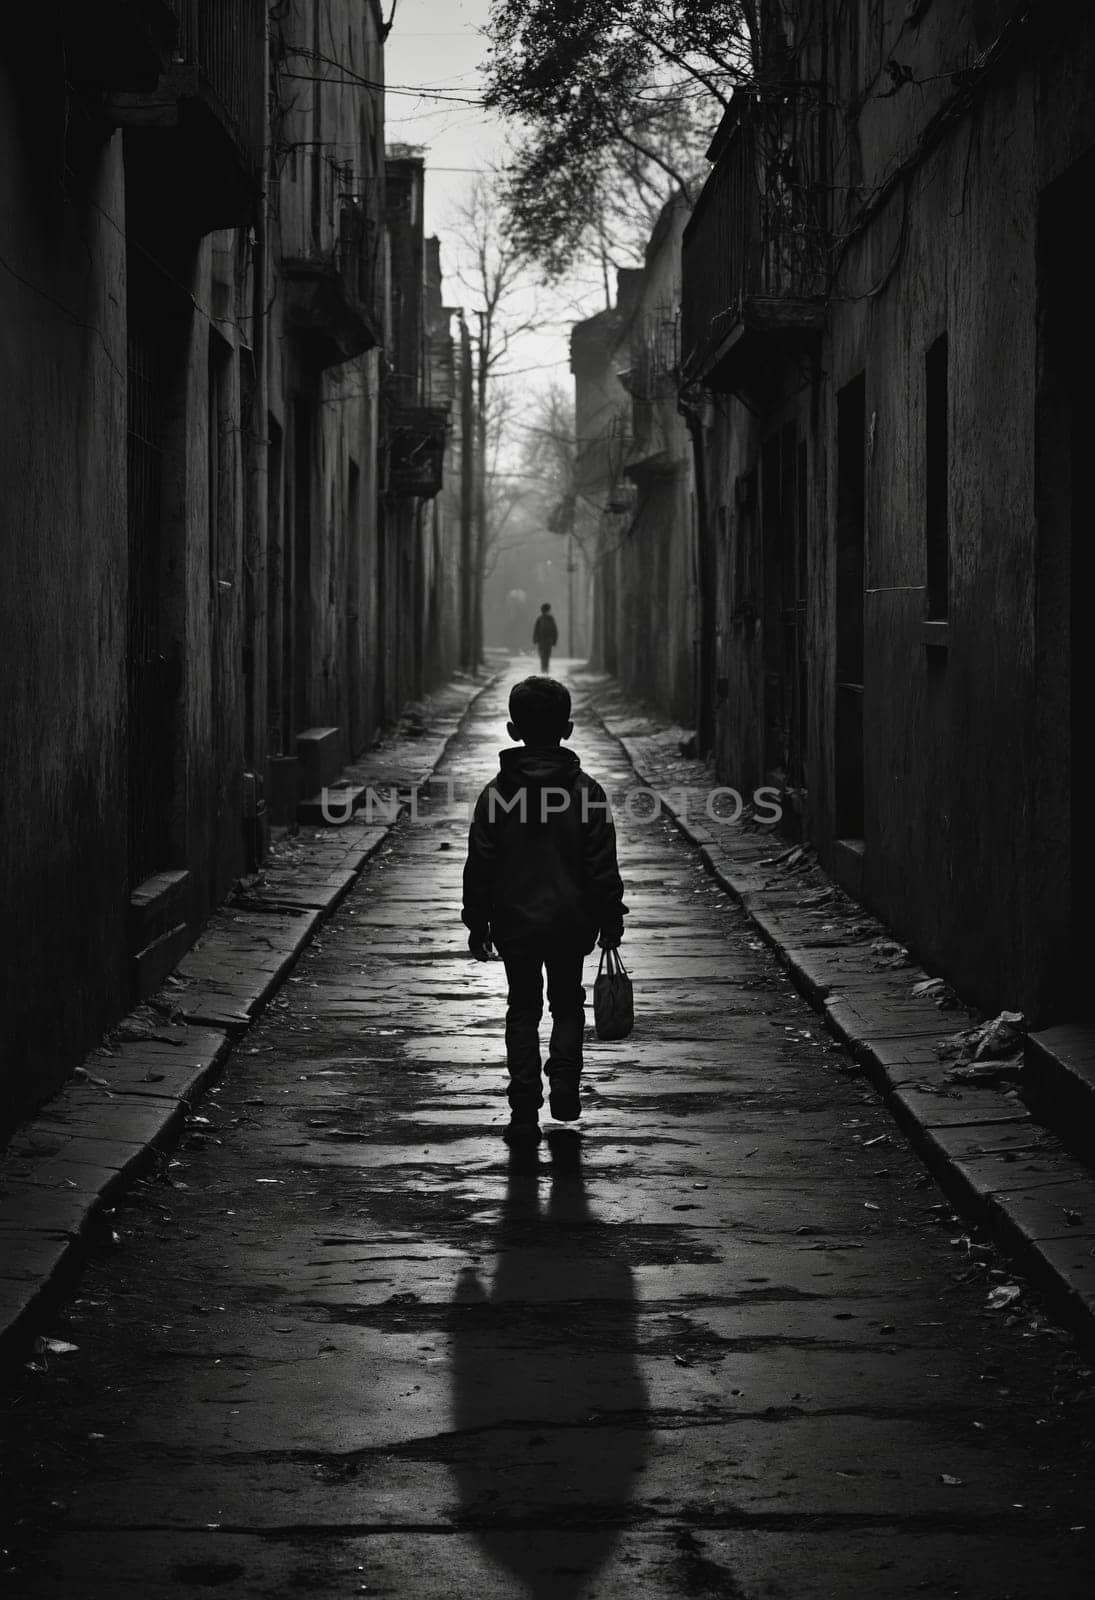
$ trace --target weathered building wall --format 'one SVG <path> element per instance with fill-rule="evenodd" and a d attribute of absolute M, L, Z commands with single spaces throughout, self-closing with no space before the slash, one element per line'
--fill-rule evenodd
<path fill-rule="evenodd" d="M 49 16 L 22 15 L 0 62 L 0 132 L 7 154 L 0 180 L 0 370 L 9 410 L 0 438 L 0 573 L 6 653 L 0 729 L 4 800 L 0 877 L 7 933 L 0 971 L 0 1125 L 48 1097 L 107 1025 L 160 983 L 208 915 L 263 852 L 262 783 L 269 755 L 295 757 L 295 735 L 317 721 L 340 729 L 343 757 L 360 750 L 414 689 L 452 665 L 454 571 L 448 530 L 435 518 L 425 530 L 421 498 L 380 509 L 388 473 L 378 346 L 386 337 L 393 365 L 381 89 L 383 20 L 377 0 L 314 0 L 268 18 L 262 0 L 240 0 L 231 39 L 187 7 L 179 35 L 162 7 L 163 36 L 143 32 L 136 10 L 112 8 L 92 26 L 66 11 L 65 40 L 79 24 L 82 47 L 63 57 Z M 300 86 L 294 66 L 319 54 L 346 61 L 354 81 Z M 424 286 L 420 272 L 398 286 L 420 324 Z M 421 642 L 429 621 L 439 644 L 427 659 Z M 421 346 L 414 400 L 425 402 Z M 270 162 L 265 201 L 259 179 L 264 150 Z M 200 56 L 201 107 L 190 101 Z"/>
<path fill-rule="evenodd" d="M 628 371 L 624 383 L 631 397 L 630 442 L 622 473 L 636 488 L 635 510 L 621 550 L 620 676 L 625 688 L 684 724 L 692 718 L 694 701 L 697 569 L 694 545 L 694 463 L 689 432 L 678 405 L 679 330 L 681 290 L 681 240 L 690 207 L 679 197 L 666 205 L 648 243 L 643 271 L 635 280 L 633 306 L 617 356 Z"/>
<path fill-rule="evenodd" d="M 743 790 L 768 780 L 781 786 L 791 831 L 806 830 L 835 874 L 879 912 L 923 960 L 988 1009 L 1017 1005 L 1036 1020 L 1069 1010 L 1090 946 L 1080 913 L 1095 883 L 1076 762 L 1077 712 L 1095 681 L 1077 608 L 1077 575 L 1087 576 L 1088 493 L 1079 467 L 1091 413 L 1088 357 L 1095 342 L 1069 220 L 1090 202 L 1095 171 L 1095 105 L 1091 92 L 1095 24 L 1082 8 L 1048 11 L 935 3 L 909 20 L 903 5 L 876 1 L 807 17 L 789 47 L 799 85 L 824 61 L 827 103 L 836 108 L 823 161 L 807 140 L 825 121 L 807 89 L 778 99 L 796 166 L 766 167 L 760 116 L 756 176 L 746 175 L 746 226 L 759 246 L 713 294 L 702 248 L 733 181 L 734 151 L 750 150 L 731 114 L 711 147 L 715 169 L 685 242 L 685 278 L 695 333 L 683 393 L 697 440 L 702 539 L 716 552 L 717 604 L 712 649 L 719 775 Z M 822 319 L 805 193 L 825 194 L 831 273 Z M 703 344 L 714 313 L 720 333 Z"/>
<path fill-rule="evenodd" d="M 689 209 L 681 199 L 667 204 L 649 242 L 644 268 L 620 271 L 616 306 L 574 327 L 571 344 L 577 439 L 575 535 L 590 572 L 593 616 L 592 663 L 619 676 L 624 689 L 686 724 L 693 714 L 696 670 L 695 648 L 698 578 L 695 543 L 695 476 L 689 431 L 678 405 L 680 244 Z"/>
<path fill-rule="evenodd" d="M 270 239 L 275 288 L 269 350 L 270 408 L 276 443 L 272 461 L 269 608 L 275 620 L 268 700 L 271 754 L 292 756 L 297 734 L 312 726 L 338 727 L 345 759 L 370 742 L 385 712 L 381 610 L 376 596 L 382 562 L 378 522 L 379 348 L 385 332 L 384 148 L 382 91 L 363 87 L 384 81 L 380 7 L 343 0 L 312 0 L 276 19 L 275 53 L 293 71 L 317 55 L 345 62 L 346 75 L 333 83 L 274 80 L 278 96 L 273 132 L 273 168 L 280 180 Z"/>
<path fill-rule="evenodd" d="M 1037 1017 L 1066 1006 L 1070 966 L 1068 825 L 1061 816 L 1071 784 L 1068 741 L 1044 762 L 1038 663 L 1068 629 L 1067 602 L 1039 618 L 1038 387 L 1040 356 L 1039 214 L 1043 187 L 1095 143 L 1095 108 L 1090 94 L 1093 26 L 1074 12 L 1071 38 L 1031 30 L 1009 46 L 977 95 L 850 250 L 831 317 L 825 433 L 831 462 L 837 460 L 839 423 L 833 397 L 862 372 L 865 392 L 866 558 L 864 612 L 862 891 L 909 940 L 921 956 L 987 1006 L 1018 1005 Z M 933 606 L 927 570 L 933 346 L 946 356 L 934 404 L 945 406 L 949 591 L 944 608 Z M 939 71 L 1006 36 L 1007 6 L 980 28 L 957 6 L 937 6 L 913 64 L 917 78 Z M 921 109 L 911 95 L 895 95 L 862 130 L 865 169 L 909 148 L 950 84 Z M 837 870 L 846 870 L 834 776 L 820 771 L 814 793 L 816 831 Z M 836 526 L 838 486 L 830 475 L 828 526 Z M 1038 846 L 1044 830 L 1061 850 Z"/>
<path fill-rule="evenodd" d="M 56 79 L 49 93 L 23 60 L 0 59 L 0 239 L 0 369 L 4 391 L 4 425 L 0 430 L 0 625 L 5 643 L 0 713 L 0 896 L 4 926 L 0 981 L 0 1124 L 56 1086 L 127 993 L 125 692 L 126 610 L 125 428 L 124 183 L 120 137 L 80 148 L 80 176 L 64 177 L 58 125 L 43 110 L 62 103 Z"/>
<path fill-rule="evenodd" d="M 444 305 L 441 242 L 435 235 L 426 241 L 425 329 L 428 353 L 426 398 L 429 404 L 448 411 L 440 492 L 427 504 L 426 525 L 429 580 L 425 599 L 424 680 L 428 687 L 450 676 L 461 662 L 461 607 L 463 603 L 462 564 L 466 547 L 463 442 L 469 419 L 461 414 L 465 390 L 464 373 L 465 345 L 454 337 L 453 318 L 459 316 L 455 308 Z"/>
<path fill-rule="evenodd" d="M 710 546 L 709 567 L 715 574 L 716 635 L 712 658 L 714 681 L 706 686 L 713 705 L 713 749 L 720 778 L 746 793 L 760 783 L 763 770 L 763 711 L 759 599 L 758 476 L 752 469 L 756 443 L 748 409 L 730 396 L 721 395 L 708 402 L 698 420 L 702 443 L 696 454 L 703 480 L 701 498 L 704 515 L 698 536 Z"/>
<path fill-rule="evenodd" d="M 421 695 L 424 686 L 421 625 L 425 616 L 425 546 L 427 523 L 423 500 L 405 487 L 392 469 L 399 446 L 401 419 L 413 416 L 424 403 L 429 371 L 429 348 L 425 314 L 426 282 L 426 247 L 423 216 L 424 164 L 421 154 L 398 151 L 389 154 L 386 166 L 386 210 L 391 268 L 389 361 L 385 385 L 383 446 L 390 464 L 384 491 L 385 591 L 381 598 L 394 625 L 386 640 L 385 717 L 393 720 L 406 699 Z"/>
<path fill-rule="evenodd" d="M 175 751 L 176 771 L 181 767 L 172 809 L 180 825 L 156 870 L 186 868 L 191 874 L 191 915 L 196 929 L 243 870 L 242 771 L 242 523 L 240 500 L 240 393 L 237 356 L 211 316 L 210 242 L 204 241 L 194 254 L 190 285 L 193 301 L 165 431 L 165 480 L 161 519 L 170 546 L 169 570 L 162 575 L 166 603 L 162 624 L 171 651 L 178 653 L 182 682 L 182 738 Z"/>
<path fill-rule="evenodd" d="M 619 499 L 631 425 L 631 400 L 618 377 L 617 353 L 623 320 L 617 307 L 575 325 L 571 338 L 571 369 L 575 379 L 575 536 L 585 555 L 591 575 L 590 664 L 614 674 L 619 668 L 619 559 L 626 514 Z"/>
<path fill-rule="evenodd" d="M 15 671 L 3 697 L 5 805 L 2 881 L 7 927 L 17 933 L 3 975 L 4 1122 L 48 1096 L 105 1026 L 163 974 L 243 868 L 243 429 L 242 317 L 249 275 L 239 235 L 225 237 L 217 263 L 213 217 L 247 204 L 250 145 L 238 127 L 220 126 L 223 186 L 210 179 L 208 148 L 194 145 L 182 118 L 162 140 L 145 129 L 145 104 L 170 60 L 170 42 L 120 58 L 112 52 L 131 24 L 121 13 L 101 55 L 42 53 L 26 89 L 5 60 L 0 95 L 4 139 L 1 373 L 11 404 L 0 453 L 5 528 L 0 539 L 6 636 L 15 642 Z M 159 923 L 134 913 L 134 892 L 161 873 L 174 874 Z M 242 33 L 253 77 L 262 73 L 261 16 L 251 4 Z"/>

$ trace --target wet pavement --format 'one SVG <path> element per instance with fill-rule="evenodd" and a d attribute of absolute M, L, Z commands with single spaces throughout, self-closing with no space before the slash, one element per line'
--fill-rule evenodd
<path fill-rule="evenodd" d="M 831 1041 L 755 933 L 670 823 L 617 809 L 629 917 L 624 951 L 636 981 L 636 1033 L 616 1045 L 589 1043 L 581 1131 L 551 1126 L 539 1151 L 511 1155 L 504 1145 L 503 968 L 471 961 L 458 915 L 467 803 L 494 768 L 510 678 L 486 694 L 445 762 L 434 795 L 396 829 L 230 1060 L 223 1081 L 190 1118 L 179 1151 L 106 1222 L 76 1294 L 50 1332 L 75 1350 L 43 1351 L 4 1391 L 3 1581 L 12 1597 L 169 1600 L 216 1590 L 231 1595 L 559 1598 L 967 1596 L 999 1600 L 1088 1595 L 1095 1549 L 1092 1375 L 1072 1342 L 1021 1293 L 990 1247 L 971 1240 L 847 1055 Z M 579 709 L 573 745 L 617 802 L 635 781 L 621 748 Z"/>

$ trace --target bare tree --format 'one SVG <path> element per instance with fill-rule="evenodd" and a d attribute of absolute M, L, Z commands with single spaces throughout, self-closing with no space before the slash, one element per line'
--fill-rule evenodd
<path fill-rule="evenodd" d="M 475 341 L 475 391 L 477 478 L 475 521 L 472 643 L 474 661 L 481 661 L 483 648 L 482 587 L 488 567 L 492 537 L 492 508 L 495 522 L 500 514 L 498 498 L 487 486 L 495 481 L 508 409 L 499 373 L 516 339 L 539 328 L 541 317 L 528 309 L 528 263 L 503 221 L 496 179 L 486 174 L 475 182 L 465 203 L 455 213 L 447 233 L 456 250 L 456 277 L 468 295 L 468 309 L 477 329 Z"/>

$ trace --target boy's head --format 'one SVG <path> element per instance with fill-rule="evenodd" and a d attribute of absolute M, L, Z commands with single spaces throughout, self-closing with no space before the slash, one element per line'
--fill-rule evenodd
<path fill-rule="evenodd" d="M 557 745 L 572 733 L 571 700 L 568 690 L 559 681 L 543 676 L 532 676 L 515 685 L 509 697 L 510 720 L 506 727 L 510 736 L 530 746 Z"/>
<path fill-rule="evenodd" d="M 542 614 L 550 613 L 551 608 L 550 603 L 542 603 L 540 609 Z"/>

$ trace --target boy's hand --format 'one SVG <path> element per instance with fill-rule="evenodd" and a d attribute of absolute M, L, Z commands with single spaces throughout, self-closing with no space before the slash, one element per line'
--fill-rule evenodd
<path fill-rule="evenodd" d="M 469 936 L 468 949 L 477 961 L 488 961 L 494 958 L 494 953 L 489 932 L 483 933 L 472 932 Z"/>
<path fill-rule="evenodd" d="M 614 928 L 602 930 L 598 941 L 600 948 L 605 950 L 616 949 L 622 941 L 623 935 L 623 928 Z"/>

